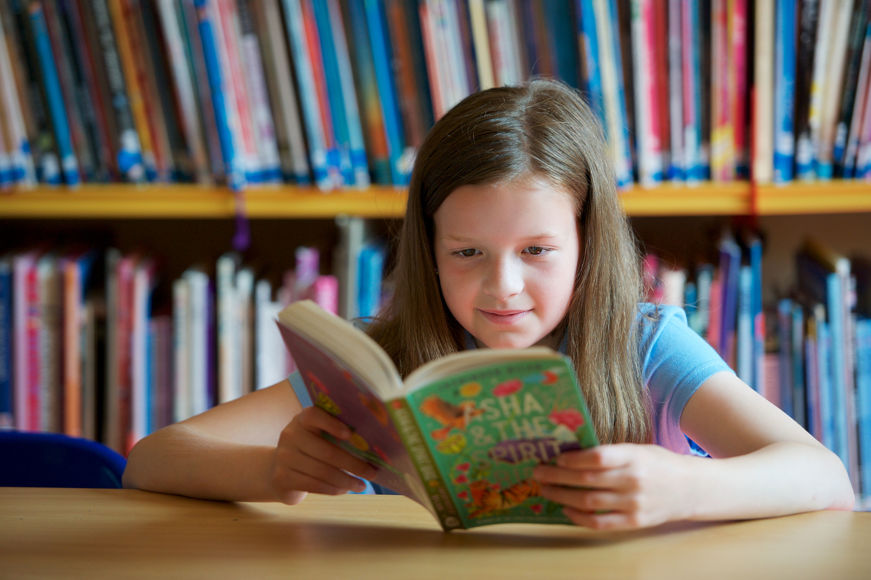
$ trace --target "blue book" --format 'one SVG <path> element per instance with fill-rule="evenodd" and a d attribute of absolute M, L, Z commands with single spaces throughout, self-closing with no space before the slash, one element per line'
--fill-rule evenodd
<path fill-rule="evenodd" d="M 831 384 L 831 333 L 826 319 L 825 308 L 818 304 L 814 311 L 817 333 L 816 347 L 817 369 L 816 383 L 818 391 L 815 401 L 818 406 L 817 412 L 819 419 L 817 435 L 824 445 L 835 452 L 835 426 Z"/>
<path fill-rule="evenodd" d="M 856 417 L 859 442 L 860 488 L 860 497 L 866 501 L 871 498 L 871 318 L 861 318 L 856 321 L 855 329 L 856 349 Z"/>
<path fill-rule="evenodd" d="M 403 161 L 406 147 L 402 119 L 397 98 L 397 93 L 392 62 L 392 51 L 383 4 L 377 0 L 350 0 L 351 6 L 358 7 L 361 2 L 365 15 L 365 20 L 369 30 L 375 77 L 378 88 L 390 163 L 390 168 L 393 184 L 397 186 L 407 186 L 410 178 L 411 166 Z"/>
<path fill-rule="evenodd" d="M 358 256 L 358 316 L 362 318 L 371 317 L 377 315 L 381 305 L 382 285 L 386 252 L 384 245 L 379 242 L 372 242 L 365 245 Z"/>
<path fill-rule="evenodd" d="M 224 81 L 215 32 L 210 9 L 211 0 L 195 0 L 195 4 L 198 21 L 198 28 L 202 45 L 206 71 L 208 77 L 219 141 L 228 185 L 236 191 L 244 188 L 246 179 L 239 152 L 236 150 L 230 125 L 227 100 L 223 90 Z"/>
<path fill-rule="evenodd" d="M 14 379 L 13 364 L 13 303 L 12 299 L 13 277 L 12 267 L 9 258 L 0 258 L 0 429 L 8 429 L 14 427 L 13 412 L 13 383 Z"/>
<path fill-rule="evenodd" d="M 794 116 L 796 57 L 796 0 L 777 0 L 775 18 L 775 71 L 774 132 L 774 180 L 780 183 L 792 181 L 794 176 L 793 166 L 794 162 Z"/>
<path fill-rule="evenodd" d="M 780 408 L 794 419 L 796 420 L 793 403 L 793 377 L 792 320 L 793 301 L 787 297 L 778 301 L 777 308 L 778 354 L 778 365 L 779 369 L 778 382 L 778 396 Z"/>
<path fill-rule="evenodd" d="M 738 376 L 755 390 L 760 393 L 763 386 L 755 381 L 753 359 L 753 347 L 752 282 L 752 272 L 749 265 L 741 265 L 738 272 L 738 282 L 735 351 L 735 369 Z"/>
<path fill-rule="evenodd" d="M 751 279 L 750 309 L 752 325 L 752 382 L 760 389 L 765 382 L 764 372 L 765 344 L 765 325 L 762 298 L 762 258 L 763 250 L 761 238 L 753 234 L 748 241 L 747 246 Z"/>
<path fill-rule="evenodd" d="M 790 346 L 792 353 L 790 374 L 792 378 L 792 391 L 793 417 L 800 424 L 808 428 L 808 416 L 805 403 L 807 399 L 807 391 L 804 349 L 803 345 L 804 341 L 805 315 L 802 306 L 794 303 L 792 307 L 790 338 L 791 342 Z"/>
<path fill-rule="evenodd" d="M 584 63 L 584 88 L 588 94 L 591 107 L 601 120 L 604 126 L 607 127 L 605 116 L 605 107 L 600 68 L 599 47 L 599 41 L 596 26 L 596 16 L 593 5 L 593 0 L 578 0 L 578 11 L 579 15 L 578 22 L 579 28 L 578 32 L 583 45 L 585 58 Z"/>
<path fill-rule="evenodd" d="M 340 153 L 340 169 L 344 184 L 365 187 L 369 185 L 368 165 L 360 115 L 353 79 L 344 26 L 339 8 L 335 0 L 325 0 L 311 3 L 317 25 L 325 76 L 326 86 L 329 98 L 334 130 Z"/>
<path fill-rule="evenodd" d="M 730 235 L 726 235 L 720 242 L 718 247 L 719 255 L 719 272 L 721 279 L 721 317 L 719 345 L 721 355 L 729 365 L 735 365 L 735 339 L 737 315 L 737 300 L 739 285 L 739 271 L 741 264 L 741 249 Z"/>
<path fill-rule="evenodd" d="M 577 41 L 573 25 L 572 18 L 566 17 L 567 14 L 571 14 L 573 0 L 553 0 L 542 3 L 551 44 L 551 48 L 554 59 L 556 76 L 571 86 L 578 87 L 579 56 L 577 48 Z"/>
<path fill-rule="evenodd" d="M 65 184 L 73 186 L 78 185 L 81 180 L 77 159 L 74 152 L 70 129 L 64 105 L 58 73 L 42 8 L 38 3 L 31 3 L 28 8 L 35 46 L 42 75 L 43 84 L 50 116 L 60 159 L 60 168 Z"/>

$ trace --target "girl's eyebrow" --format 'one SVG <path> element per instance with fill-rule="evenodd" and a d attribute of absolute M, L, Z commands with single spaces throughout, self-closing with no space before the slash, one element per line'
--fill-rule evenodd
<path fill-rule="evenodd" d="M 526 235 L 518 237 L 518 240 L 529 242 L 530 241 L 540 241 L 561 240 L 566 236 L 549 231 L 539 233 Z M 472 236 L 448 233 L 438 237 L 444 241 L 460 243 L 474 243 L 479 241 L 479 239 Z"/>

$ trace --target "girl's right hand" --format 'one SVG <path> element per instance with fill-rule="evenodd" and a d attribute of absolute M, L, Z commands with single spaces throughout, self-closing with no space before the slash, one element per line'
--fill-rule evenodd
<path fill-rule="evenodd" d="M 358 492 L 365 490 L 365 483 L 357 478 L 370 479 L 376 475 L 376 468 L 325 438 L 323 434 L 328 434 L 340 441 L 348 441 L 352 434 L 350 428 L 333 416 L 314 406 L 300 411 L 281 432 L 273 457 L 271 484 L 279 501 L 292 505 L 301 502 L 308 492 L 332 495 L 339 495 L 353 491 Z"/>

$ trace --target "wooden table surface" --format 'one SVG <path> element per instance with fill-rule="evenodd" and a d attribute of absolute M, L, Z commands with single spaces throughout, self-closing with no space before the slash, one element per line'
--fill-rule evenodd
<path fill-rule="evenodd" d="M 442 532 L 432 515 L 410 500 L 399 496 L 311 496 L 299 505 L 213 502 L 131 490 L 0 488 L 0 579 L 11 578 L 289 578 L 483 578 L 585 578 L 697 578 L 701 579 L 810 578 L 826 580 L 871 578 L 871 513 L 821 512 L 766 520 L 712 524 L 680 523 L 636 532 L 600 533 L 569 526 L 501 525 L 448 533 Z"/>

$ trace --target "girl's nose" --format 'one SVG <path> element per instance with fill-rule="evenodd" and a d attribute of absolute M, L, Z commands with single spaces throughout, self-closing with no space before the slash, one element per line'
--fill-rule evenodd
<path fill-rule="evenodd" d="M 511 257 L 494 259 L 488 270 L 487 275 L 484 281 L 483 289 L 485 293 L 500 300 L 504 300 L 521 292 L 524 286 L 523 275 L 521 265 Z"/>

